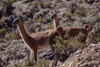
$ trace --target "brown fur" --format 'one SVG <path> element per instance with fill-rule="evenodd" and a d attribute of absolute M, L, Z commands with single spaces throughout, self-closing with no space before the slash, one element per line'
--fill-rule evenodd
<path fill-rule="evenodd" d="M 59 30 L 61 34 L 62 37 L 64 37 L 65 32 L 68 31 L 69 31 L 69 36 L 65 38 L 67 40 L 71 38 L 72 37 L 78 36 L 79 34 L 79 32 L 81 32 L 86 35 L 85 36 L 83 39 L 81 39 L 82 44 L 83 43 L 85 43 L 89 33 L 90 27 L 90 25 L 88 24 L 86 24 L 82 27 L 68 28 L 63 28 L 63 30 L 61 26 L 60 28 L 59 21 L 57 14 L 55 14 L 51 17 L 54 21 L 55 25 L 54 26 L 54 30 L 56 26 L 56 29 L 59 25 Z"/>
<path fill-rule="evenodd" d="M 55 44 L 54 39 L 57 35 L 58 37 L 60 32 L 58 29 L 60 28 L 58 26 L 57 30 L 49 30 L 41 32 L 34 33 L 30 35 L 27 34 L 24 27 L 22 22 L 21 22 L 18 18 L 14 20 L 13 23 L 14 24 L 18 26 L 21 36 L 23 40 L 27 47 L 33 51 L 34 52 L 34 56 L 36 63 L 37 61 L 37 54 L 38 50 L 40 50 L 48 48 L 50 46 L 52 49 L 52 45 L 54 42 Z"/>
<path fill-rule="evenodd" d="M 89 32 L 89 28 L 90 28 L 88 24 L 86 24 L 82 27 L 78 27 L 72 28 L 63 28 L 62 30 L 62 27 L 58 26 L 60 30 L 61 28 L 61 31 L 60 32 L 62 37 L 64 37 L 66 31 L 70 31 L 68 32 L 69 36 L 65 38 L 63 38 L 67 40 L 73 37 L 78 36 L 81 31 L 84 35 L 85 35 L 83 39 L 79 40 L 83 43 L 86 43 L 86 40 L 88 36 Z"/>
<path fill-rule="evenodd" d="M 54 25 L 54 29 L 58 28 L 56 27 L 59 26 L 59 19 L 56 13 L 51 16 L 51 17 L 53 20 Z"/>

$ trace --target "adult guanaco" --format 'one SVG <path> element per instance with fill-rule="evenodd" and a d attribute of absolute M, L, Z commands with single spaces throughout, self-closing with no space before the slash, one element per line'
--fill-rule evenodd
<path fill-rule="evenodd" d="M 81 31 L 84 35 L 85 35 L 83 39 L 82 39 L 79 41 L 85 44 L 86 42 L 86 40 L 88 36 L 90 28 L 90 25 L 89 24 L 85 24 L 83 27 L 79 27 L 69 28 L 66 27 L 62 29 L 64 31 L 60 32 L 62 37 L 64 37 L 65 32 L 68 31 L 69 31 L 69 36 L 65 38 L 67 40 L 73 37 L 78 36 Z M 51 17 L 53 20 L 54 25 L 55 23 L 54 28 L 55 30 L 59 25 L 60 27 L 59 23 L 59 19 L 56 13 L 54 13 Z M 62 27 L 61 26 L 61 28 L 62 28 Z"/>
<path fill-rule="evenodd" d="M 37 56 L 38 50 L 42 50 L 47 48 L 50 47 L 51 47 L 52 51 L 53 49 L 52 48 L 52 44 L 56 43 L 55 42 L 54 40 L 56 36 L 60 36 L 60 32 L 59 27 L 55 30 L 49 30 L 41 32 L 33 33 L 30 35 L 26 34 L 28 33 L 26 32 L 24 27 L 23 24 L 19 18 L 18 18 L 14 19 L 15 20 L 11 23 L 14 25 L 18 25 L 17 26 L 20 32 L 20 34 L 24 42 L 29 49 L 33 52 L 34 52 L 34 56 L 36 63 L 37 61 Z M 53 66 L 52 65 L 52 67 L 53 67 Z"/>

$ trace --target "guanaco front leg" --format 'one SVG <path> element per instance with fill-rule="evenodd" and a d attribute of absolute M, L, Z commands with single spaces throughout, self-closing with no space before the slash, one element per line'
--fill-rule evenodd
<path fill-rule="evenodd" d="M 33 57 L 34 53 L 33 50 L 29 50 L 31 51 L 30 55 L 30 59 L 32 63 L 33 61 L 34 57 L 33 59 L 34 55 Z"/>
<path fill-rule="evenodd" d="M 37 56 L 38 50 L 36 48 L 34 51 L 34 58 L 37 64 Z"/>

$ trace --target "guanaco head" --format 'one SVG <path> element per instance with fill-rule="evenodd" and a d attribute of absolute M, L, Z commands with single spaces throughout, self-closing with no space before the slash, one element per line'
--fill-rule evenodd
<path fill-rule="evenodd" d="M 14 25 L 18 25 L 20 22 L 19 18 L 18 18 L 14 19 L 15 20 L 11 23 Z"/>
<path fill-rule="evenodd" d="M 55 12 L 51 17 L 51 19 L 55 19 L 57 16 L 57 10 L 55 10 Z"/>
<path fill-rule="evenodd" d="M 84 28 L 90 31 L 91 31 L 91 29 L 90 24 L 86 24 L 82 27 Z"/>
<path fill-rule="evenodd" d="M 64 33 L 63 27 L 59 26 L 58 25 L 57 29 L 56 29 L 59 34 L 63 37 Z"/>
<path fill-rule="evenodd" d="M 55 12 L 51 17 L 52 19 L 56 18 L 57 14 Z"/>

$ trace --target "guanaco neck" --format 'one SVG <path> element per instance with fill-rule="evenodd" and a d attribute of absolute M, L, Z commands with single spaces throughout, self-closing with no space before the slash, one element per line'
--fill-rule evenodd
<path fill-rule="evenodd" d="M 54 29 L 58 28 L 56 27 L 59 26 L 59 18 L 57 17 L 53 19 L 54 27 Z"/>
<path fill-rule="evenodd" d="M 21 36 L 26 42 L 27 40 L 27 38 L 30 37 L 25 30 L 25 29 L 22 22 L 21 22 L 16 26 L 18 26 Z"/>

